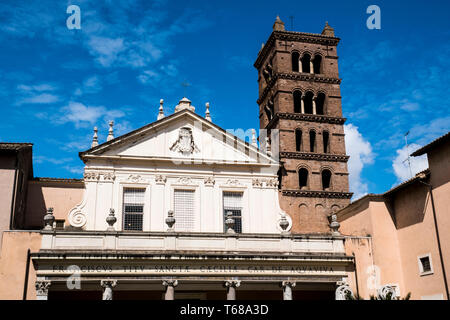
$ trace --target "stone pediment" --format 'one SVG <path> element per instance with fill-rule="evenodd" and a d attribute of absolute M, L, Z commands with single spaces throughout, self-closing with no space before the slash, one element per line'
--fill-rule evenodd
<path fill-rule="evenodd" d="M 201 163 L 205 162 L 256 163 L 277 164 L 277 162 L 269 157 L 251 144 L 247 143 L 188 109 L 184 109 L 169 116 L 95 147 L 80 153 L 80 158 L 84 161 L 88 159 L 99 158 L 142 159 L 168 161 L 183 161 L 183 159 L 192 159 Z"/>

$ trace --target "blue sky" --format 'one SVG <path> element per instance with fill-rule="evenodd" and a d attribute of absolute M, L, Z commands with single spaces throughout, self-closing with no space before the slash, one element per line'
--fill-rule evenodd
<path fill-rule="evenodd" d="M 255 1 L 133 1 L 129 0 L 99 1 L 14 1 L 0 0 L 0 106 L 2 113 L 0 124 L 0 141 L 34 143 L 34 174 L 41 177 L 82 177 L 83 165 L 77 153 L 90 147 L 93 126 L 98 126 L 100 143 L 106 140 L 108 121 L 114 119 L 116 136 L 156 120 L 160 99 L 164 98 L 166 114 L 171 112 L 186 90 L 180 85 L 187 80 L 191 85 L 185 93 L 203 116 L 205 103 L 210 101 L 212 121 L 226 129 L 259 128 L 257 100 L 257 73 L 253 65 L 261 45 L 270 35 L 275 17 L 279 14 L 289 30 L 320 33 L 327 20 L 341 39 L 338 49 L 343 111 L 347 118 L 346 129 L 347 152 L 352 156 L 349 163 L 351 188 L 357 198 L 366 193 L 381 193 L 409 177 L 409 170 L 402 161 L 407 157 L 403 134 L 409 130 L 409 152 L 447 132 L 450 126 L 449 99 L 450 42 L 449 19 L 450 3 L 446 1 L 377 1 Z M 366 8 L 373 3 L 381 8 L 381 30 L 368 30 Z M 73 3 L 81 8 L 81 30 L 66 28 L 67 7 Z M 413 171 L 426 167 L 426 159 L 413 159 Z M 290 15 L 294 17 L 291 28 Z"/>

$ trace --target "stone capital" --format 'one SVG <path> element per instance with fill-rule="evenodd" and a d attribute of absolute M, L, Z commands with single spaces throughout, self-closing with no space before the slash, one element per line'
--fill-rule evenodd
<path fill-rule="evenodd" d="M 178 285 L 178 281 L 174 279 L 166 279 L 168 280 L 163 280 L 163 282 L 162 283 L 164 287 L 176 287 Z"/>
<path fill-rule="evenodd" d="M 296 282 L 295 281 L 291 281 L 287 280 L 289 281 L 283 281 L 282 280 L 281 285 L 283 288 L 288 287 L 292 288 L 296 286 Z"/>
<path fill-rule="evenodd" d="M 102 280 L 100 281 L 101 287 L 106 288 L 114 288 L 117 284 L 117 280 L 111 280 L 107 279 L 109 280 Z"/>
<path fill-rule="evenodd" d="M 36 292 L 37 296 L 47 296 L 48 294 L 49 287 L 51 286 L 51 281 L 49 280 L 39 280 L 35 282 L 35 284 Z"/>
<path fill-rule="evenodd" d="M 236 288 L 240 286 L 241 281 L 239 280 L 227 280 L 224 282 L 224 286 L 228 288 L 229 287 L 231 287 Z"/>

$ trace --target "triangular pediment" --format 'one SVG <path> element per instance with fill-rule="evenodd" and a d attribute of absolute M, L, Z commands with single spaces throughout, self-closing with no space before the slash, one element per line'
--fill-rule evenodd
<path fill-rule="evenodd" d="M 82 159 L 99 157 L 103 158 L 107 157 L 125 159 L 174 160 L 193 159 L 201 162 L 260 163 L 273 164 L 277 162 L 251 144 L 247 143 L 209 121 L 186 109 L 175 113 L 169 116 L 88 150 L 79 154 Z"/>

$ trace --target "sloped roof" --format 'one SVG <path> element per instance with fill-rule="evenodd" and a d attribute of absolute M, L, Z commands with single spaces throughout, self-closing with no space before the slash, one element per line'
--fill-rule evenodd
<path fill-rule="evenodd" d="M 422 155 L 426 153 L 437 146 L 449 141 L 450 139 L 450 131 L 444 135 L 436 139 L 430 143 L 412 153 L 411 156 L 418 156 Z"/>
<path fill-rule="evenodd" d="M 17 151 L 21 150 L 25 148 L 31 147 L 34 145 L 31 143 L 20 143 L 4 142 L 0 142 L 0 150 Z"/>

